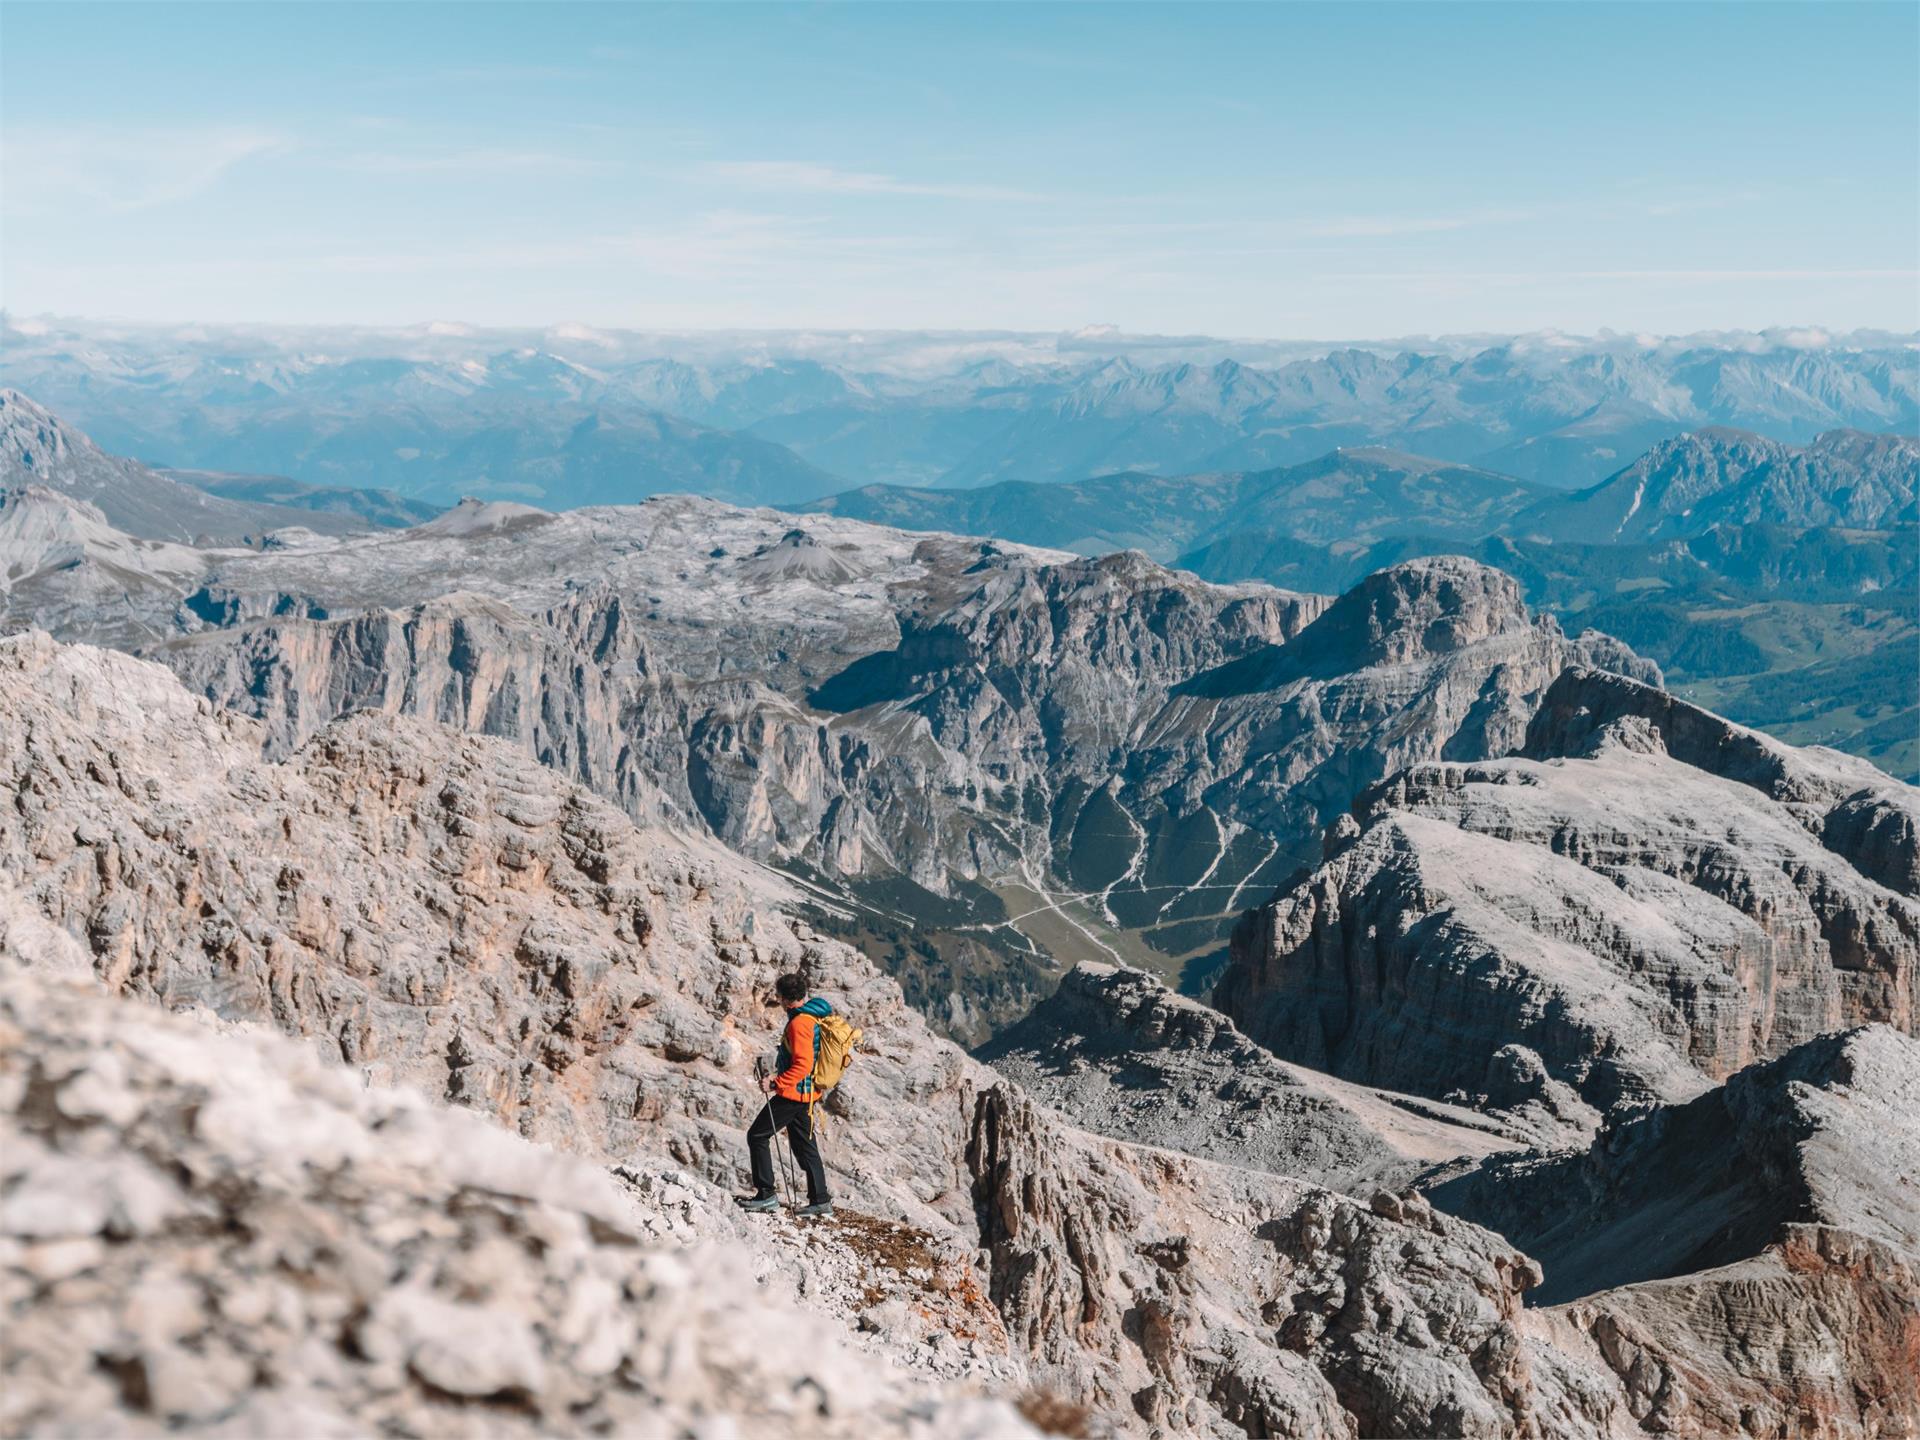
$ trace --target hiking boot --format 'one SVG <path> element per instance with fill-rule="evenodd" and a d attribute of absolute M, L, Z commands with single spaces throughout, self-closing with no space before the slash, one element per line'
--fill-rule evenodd
<path fill-rule="evenodd" d="M 794 1212 L 797 1218 L 814 1218 L 831 1216 L 833 1212 L 832 1201 L 828 1200 L 807 1205 Z"/>
<path fill-rule="evenodd" d="M 735 1203 L 745 1210 L 751 1212 L 768 1212 L 778 1208 L 778 1197 L 774 1194 L 767 1194 L 748 1197 L 735 1197 Z"/>

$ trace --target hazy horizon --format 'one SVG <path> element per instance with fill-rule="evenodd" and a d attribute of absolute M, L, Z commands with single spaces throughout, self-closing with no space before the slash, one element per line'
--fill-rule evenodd
<path fill-rule="evenodd" d="M 574 315 L 521 323 L 483 323 L 448 314 L 380 322 L 324 321 L 272 318 L 227 321 L 180 316 L 133 317 L 98 313 L 26 312 L 0 305 L 0 325 L 31 338 L 70 333 L 122 332 L 172 340 L 192 339 L 194 332 L 271 339 L 327 334 L 457 341 L 495 336 L 536 336 L 560 342 L 595 343 L 631 337 L 708 339 L 816 337 L 837 340 L 925 338 L 961 338 L 981 340 L 1064 340 L 1093 351 L 1105 344 L 1163 346 L 1190 344 L 1310 349 L 1339 348 L 1466 348 L 1532 342 L 1545 347 L 1656 347 L 1695 344 L 1734 348 L 1743 340 L 1783 349 L 1813 349 L 1854 344 L 1879 348 L 1909 344 L 1920 348 L 1920 324 L 1907 328 L 1867 325 L 1844 327 L 1803 319 L 1764 325 L 1669 331 L 1599 327 L 1582 333 L 1548 326 L 1529 330 L 1492 329 L 1386 334 L 1277 334 L 1135 330 L 1097 321 L 1073 327 L 1013 326 L 668 326 L 598 324 Z"/>

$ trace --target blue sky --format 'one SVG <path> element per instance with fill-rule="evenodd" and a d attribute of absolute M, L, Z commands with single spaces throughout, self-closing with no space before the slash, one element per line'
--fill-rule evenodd
<path fill-rule="evenodd" d="M 1915 270 L 1920 244 L 1920 6 L 1900 4 L 1151 6 L 93 5 L 8 2 L 0 11 L 5 161 L 0 299 L 12 312 L 214 321 L 585 323 L 643 328 L 1068 328 L 1106 322 L 1134 331 L 1335 339 L 1469 331 L 1920 326 Z"/>

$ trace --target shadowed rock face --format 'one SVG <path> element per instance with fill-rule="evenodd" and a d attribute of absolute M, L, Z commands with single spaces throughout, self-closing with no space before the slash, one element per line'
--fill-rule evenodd
<path fill-rule="evenodd" d="M 1687 1098 L 1712 1080 L 1836 1028 L 1875 1020 L 1912 1034 L 1920 959 L 1920 905 L 1905 879 L 1902 845 L 1920 808 L 1915 791 L 1848 757 L 1784 747 L 1616 676 L 1570 671 L 1549 690 L 1522 756 L 1479 764 L 1417 765 L 1361 798 L 1353 823 L 1330 834 L 1328 861 L 1245 924 L 1215 1001 L 1251 1035 L 1283 1056 L 1357 1080 L 1438 1095 L 1484 1089 L 1488 1053 L 1511 1041 L 1538 1051 L 1551 1078 L 1574 1086 L 1594 1106 Z"/>
<path fill-rule="evenodd" d="M 1624 1117 L 1605 1126 L 1586 1150 L 1547 1155 L 1494 1156 L 1464 1173 L 1423 1187 L 1439 1208 L 1499 1230 L 1540 1260 L 1547 1274 L 1538 1299 L 1551 1302 L 1747 1260 L 1784 1238 L 1788 1225 L 1835 1227 L 1897 1254 L 1920 1254 L 1920 1124 L 1920 1044 L 1882 1026 L 1820 1037 L 1774 1060 L 1748 1068 L 1695 1100 Z"/>
<path fill-rule="evenodd" d="M 1239 1033 L 1220 1011 L 1172 992 L 1144 972 L 1084 962 L 1064 976 L 1056 993 L 1015 1026 L 974 1053 L 1028 1092 L 1088 1130 L 1238 1166 L 1273 1171 L 1366 1197 L 1379 1187 L 1404 1185 L 1433 1164 L 1521 1146 L 1542 1136 L 1521 1114 L 1490 1115 L 1343 1083 L 1280 1060 Z"/>

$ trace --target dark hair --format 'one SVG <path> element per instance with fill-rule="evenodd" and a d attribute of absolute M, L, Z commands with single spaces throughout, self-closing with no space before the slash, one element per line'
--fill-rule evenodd
<path fill-rule="evenodd" d="M 797 1003 L 807 998 L 809 991 L 809 983 L 805 973 L 796 971 L 783 974 L 775 981 L 775 993 L 781 1001 L 790 1004 Z"/>

